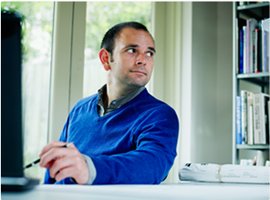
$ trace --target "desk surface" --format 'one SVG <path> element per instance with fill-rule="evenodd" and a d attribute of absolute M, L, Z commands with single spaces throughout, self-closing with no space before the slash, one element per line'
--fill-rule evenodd
<path fill-rule="evenodd" d="M 211 183 L 204 183 L 184 182 L 186 183 L 172 184 L 150 185 L 111 185 L 89 186 L 67 185 L 40 185 L 30 191 L 18 193 L 7 193 L 5 192 L 1 193 L 2 200 L 28 200 L 32 199 L 45 200 L 87 200 L 137 200 L 177 200 L 181 199 L 188 200 L 229 200 L 270 200 L 270 185 L 243 184 Z"/>

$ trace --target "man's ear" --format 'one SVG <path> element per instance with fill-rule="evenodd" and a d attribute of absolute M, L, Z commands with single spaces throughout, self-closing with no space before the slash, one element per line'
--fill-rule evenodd
<path fill-rule="evenodd" d="M 102 63 L 105 70 L 107 71 L 111 69 L 109 62 L 110 58 L 110 54 L 106 49 L 102 48 L 99 52 L 99 58 L 101 62 Z"/>

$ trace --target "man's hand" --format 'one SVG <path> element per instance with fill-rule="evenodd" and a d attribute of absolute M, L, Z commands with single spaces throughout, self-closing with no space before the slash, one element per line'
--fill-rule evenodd
<path fill-rule="evenodd" d="M 89 175 L 88 165 L 84 157 L 71 142 L 69 144 L 62 142 L 52 142 L 43 148 L 40 154 L 40 166 L 45 168 L 49 168 L 50 174 L 51 177 L 59 181 L 65 178 L 70 177 L 74 178 L 78 184 L 83 184 L 87 183 Z"/>

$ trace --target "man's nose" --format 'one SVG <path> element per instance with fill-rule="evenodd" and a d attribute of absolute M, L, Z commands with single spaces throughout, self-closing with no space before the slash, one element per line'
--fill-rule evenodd
<path fill-rule="evenodd" d="M 136 59 L 136 65 L 145 65 L 146 63 L 146 55 L 143 53 L 139 53 Z"/>

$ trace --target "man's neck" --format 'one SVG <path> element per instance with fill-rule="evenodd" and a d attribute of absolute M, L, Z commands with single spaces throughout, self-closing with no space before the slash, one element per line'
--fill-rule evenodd
<path fill-rule="evenodd" d="M 108 83 L 106 87 L 107 87 L 107 93 L 108 101 L 108 105 L 110 105 L 112 101 L 119 99 L 126 96 L 131 93 L 136 91 L 140 89 L 142 87 L 123 87 L 122 85 L 122 87 L 118 85 L 119 86 L 115 86 L 113 85 Z"/>

